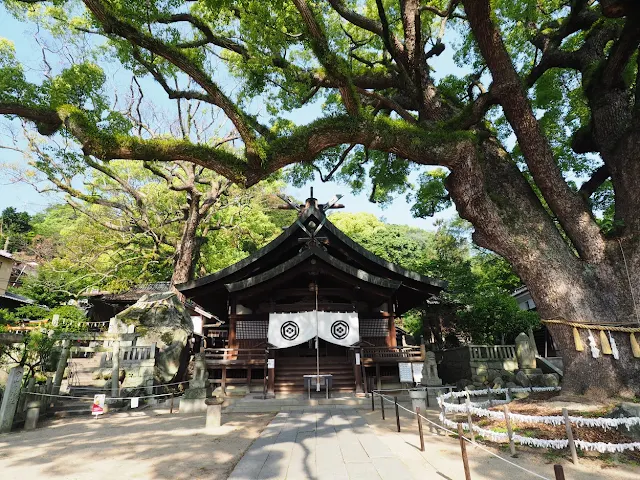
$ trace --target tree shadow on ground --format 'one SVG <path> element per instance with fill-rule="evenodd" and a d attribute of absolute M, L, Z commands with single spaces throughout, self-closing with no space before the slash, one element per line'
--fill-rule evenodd
<path fill-rule="evenodd" d="M 50 478 L 79 478 L 88 479 L 111 478 L 115 475 L 121 478 L 184 479 L 203 478 L 226 478 L 245 451 L 274 415 L 267 414 L 225 414 L 223 426 L 210 432 L 205 431 L 205 414 L 184 415 L 168 414 L 167 410 L 145 410 L 112 414 L 96 419 L 89 417 L 43 421 L 36 431 L 14 433 L 0 437 L 0 469 L 3 479 Z"/>

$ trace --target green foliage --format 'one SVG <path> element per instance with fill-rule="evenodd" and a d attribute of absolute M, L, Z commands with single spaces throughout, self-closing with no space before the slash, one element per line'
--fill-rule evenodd
<path fill-rule="evenodd" d="M 85 312 L 77 307 L 69 305 L 62 305 L 50 310 L 47 318 L 52 319 L 55 315 L 59 315 L 58 325 L 56 329 L 59 331 L 70 332 L 80 332 L 88 330 L 87 319 Z"/>
<path fill-rule="evenodd" d="M 38 304 L 50 307 L 54 307 L 65 303 L 79 293 L 88 284 L 88 280 L 85 275 L 85 271 L 78 265 L 77 258 L 75 262 L 70 258 L 55 258 L 49 262 L 39 266 L 35 276 L 25 276 L 21 287 L 13 289 L 18 293 L 32 299 Z"/>
<path fill-rule="evenodd" d="M 32 236 L 30 234 L 32 230 L 31 217 L 27 212 L 19 212 L 13 207 L 7 207 L 2 212 L 0 216 L 0 249 L 4 248 L 6 243 L 10 252 L 15 252 L 24 248 L 29 242 Z"/>
<path fill-rule="evenodd" d="M 19 319 L 15 312 L 8 309 L 0 309 L 0 330 L 1 332 L 3 327 L 14 325 Z"/>
<path fill-rule="evenodd" d="M 456 328 L 475 343 L 482 344 L 512 343 L 520 332 L 527 332 L 530 327 L 535 329 L 540 326 L 539 317 L 535 312 L 521 310 L 515 298 L 497 289 L 490 290 L 485 287 L 473 293 L 468 299 L 468 305 L 457 312 L 458 321 Z"/>
<path fill-rule="evenodd" d="M 502 258 L 490 252 L 476 248 L 470 242 L 470 225 L 460 219 L 438 223 L 438 229 L 434 233 L 402 225 L 392 225 L 384 223 L 371 214 L 352 214 L 339 212 L 330 215 L 330 221 L 357 242 L 380 257 L 414 271 L 448 281 L 448 288 L 440 296 L 440 301 L 451 305 L 456 309 L 454 330 L 457 334 L 475 343 L 499 343 L 504 339 L 511 342 L 519 332 L 539 326 L 538 314 L 521 310 L 511 293 L 522 284 L 507 262 Z M 416 309 L 403 315 L 403 327 L 412 334 L 421 334 L 423 326 L 423 311 Z"/>
<path fill-rule="evenodd" d="M 50 310 L 37 305 L 27 305 L 25 306 L 19 307 L 14 310 L 14 314 L 18 319 L 39 320 L 50 318 Z"/>
<path fill-rule="evenodd" d="M 411 310 L 403 315 L 402 320 L 402 327 L 409 333 L 414 336 L 418 337 L 422 335 L 423 329 L 423 316 L 419 310 Z"/>
<path fill-rule="evenodd" d="M 372 214 L 332 213 L 329 218 L 337 227 L 362 246 L 381 258 L 400 265 L 411 270 L 418 271 L 422 270 L 422 264 L 424 260 L 424 255 L 429 251 L 433 236 L 430 232 L 404 225 L 389 225 L 379 220 Z"/>
<path fill-rule="evenodd" d="M 451 206 L 452 204 L 444 183 L 447 173 L 442 169 L 435 169 L 430 171 L 422 173 L 419 179 L 419 187 L 413 197 L 414 203 L 410 210 L 414 216 L 420 218 L 430 217 L 439 212 Z"/>

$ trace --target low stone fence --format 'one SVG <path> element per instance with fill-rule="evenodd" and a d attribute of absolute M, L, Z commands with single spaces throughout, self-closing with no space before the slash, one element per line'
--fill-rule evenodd
<path fill-rule="evenodd" d="M 488 377 L 490 371 L 505 371 L 512 372 L 518 368 L 515 345 L 470 345 L 436 352 L 435 351 L 438 364 L 438 372 L 443 381 L 447 383 L 453 383 L 462 378 Z"/>
<path fill-rule="evenodd" d="M 154 343 L 148 346 L 126 346 L 120 347 L 120 366 L 129 366 L 153 360 L 154 364 L 155 362 L 156 344 Z M 113 351 L 107 351 L 105 354 L 101 363 L 101 367 L 110 368 L 113 362 Z"/>

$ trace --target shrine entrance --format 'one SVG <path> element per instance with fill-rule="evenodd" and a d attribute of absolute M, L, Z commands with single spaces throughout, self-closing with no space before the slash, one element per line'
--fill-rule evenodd
<path fill-rule="evenodd" d="M 287 348 L 278 349 L 276 353 L 276 358 L 307 357 L 316 357 L 315 339 L 312 339 L 299 345 Z M 322 339 L 319 339 L 319 354 L 321 363 L 323 358 L 330 357 L 342 357 L 347 358 L 349 354 L 349 348 L 328 342 Z"/>
<path fill-rule="evenodd" d="M 338 207 L 338 197 L 321 205 L 312 193 L 304 204 L 298 205 L 287 199 L 288 208 L 298 211 L 297 219 L 278 237 L 255 253 L 220 271 L 177 287 L 185 296 L 211 314 L 216 321 L 203 325 L 203 336 L 223 339 L 223 345 L 205 349 L 211 382 L 229 383 L 259 383 L 267 397 L 279 392 L 304 393 L 303 377 L 310 374 L 332 376 L 334 390 L 359 393 L 365 389 L 368 376 L 398 381 L 398 364 L 410 358 L 424 360 L 420 347 L 397 347 L 395 324 L 400 316 L 411 309 L 422 305 L 445 286 L 444 282 L 406 270 L 375 255 L 356 243 L 332 224 L 325 212 Z M 320 338 L 319 349 L 314 348 L 316 336 Z"/>

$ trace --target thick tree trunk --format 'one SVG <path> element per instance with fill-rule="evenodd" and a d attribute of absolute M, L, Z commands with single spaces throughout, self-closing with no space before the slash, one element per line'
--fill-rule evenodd
<path fill-rule="evenodd" d="M 634 298 L 638 298 L 637 270 L 627 272 L 621 253 L 612 249 L 608 262 L 598 265 L 584 264 L 582 269 L 574 272 L 562 271 L 549 275 L 552 279 L 531 277 L 525 269 L 520 272 L 526 281 L 542 319 L 562 319 L 569 322 L 600 325 L 615 324 L 626 324 L 630 327 L 640 327 L 636 313 Z M 584 351 L 577 351 L 573 337 L 573 328 L 567 325 L 549 324 L 550 332 L 563 358 L 565 378 L 563 384 L 564 390 L 572 393 L 603 396 L 640 394 L 640 360 L 633 358 L 629 333 L 612 332 L 619 354 L 619 359 L 603 354 L 598 330 L 591 330 L 596 345 L 601 351 L 599 358 L 593 358 L 589 344 L 587 329 L 578 329 L 584 347 Z M 630 249 L 628 261 L 637 258 Z M 631 266 L 636 262 L 627 262 L 627 266 Z"/>
<path fill-rule="evenodd" d="M 528 287 L 537 306 L 542 319 L 561 319 L 571 322 L 604 325 L 637 322 L 634 299 L 640 300 L 640 252 L 635 237 L 618 240 L 609 240 L 601 262 L 590 263 L 580 259 L 562 235 L 519 170 L 497 143 L 490 139 L 481 144 L 476 155 L 460 159 L 447 180 L 447 187 L 462 217 L 468 219 L 475 227 L 474 240 L 478 245 L 493 250 L 507 259 Z M 572 329 L 563 325 L 552 325 L 551 332 L 565 362 L 565 379 L 563 386 L 567 392 L 579 394 L 597 391 L 599 395 L 609 396 L 634 392 L 640 395 L 640 360 L 632 358 L 628 334 L 614 333 L 621 359 L 615 360 L 609 355 L 594 359 L 588 346 L 582 353 L 575 350 Z M 588 345 L 586 330 L 582 330 L 583 342 Z M 594 330 L 595 341 L 599 344 L 599 332 Z"/>
<path fill-rule="evenodd" d="M 198 254 L 199 244 L 197 237 L 197 230 L 200 222 L 199 203 L 199 198 L 194 198 L 189 200 L 189 208 L 185 222 L 179 244 L 177 246 L 175 256 L 174 271 L 171 280 L 171 284 L 174 285 L 187 282 L 193 279 L 196 255 Z"/>

